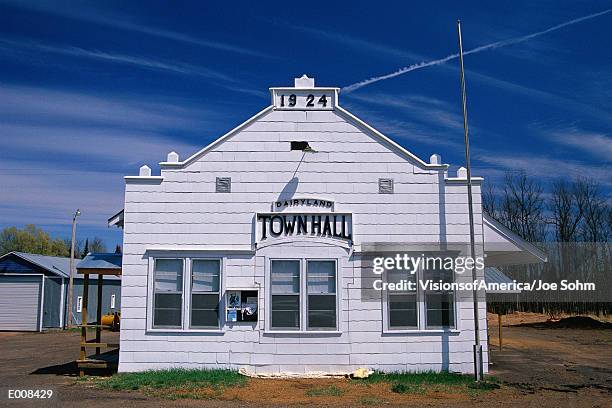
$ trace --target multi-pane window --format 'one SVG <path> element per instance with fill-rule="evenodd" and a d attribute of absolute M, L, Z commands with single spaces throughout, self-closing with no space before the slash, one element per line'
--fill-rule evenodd
<path fill-rule="evenodd" d="M 271 287 L 271 326 L 273 329 L 300 330 L 300 260 L 272 260 L 270 277 Z"/>
<path fill-rule="evenodd" d="M 312 260 L 294 259 L 292 260 L 272 260 L 270 266 L 271 305 L 270 309 L 271 329 L 276 330 L 333 330 L 337 328 L 337 283 L 336 260 Z"/>
<path fill-rule="evenodd" d="M 181 327 L 182 323 L 182 302 L 183 280 L 183 259 L 155 259 L 154 274 L 154 290 L 153 327 Z"/>
<path fill-rule="evenodd" d="M 220 278 L 221 262 L 217 259 L 193 259 L 191 266 L 191 319 L 190 326 L 201 328 L 214 328 L 219 327 L 219 320 Z"/>
<path fill-rule="evenodd" d="M 453 291 L 425 291 L 424 296 L 425 300 L 426 318 L 426 329 L 451 328 L 455 326 L 454 295 Z M 425 270 L 423 273 L 425 281 L 430 279 L 435 282 L 441 281 L 445 283 L 451 283 L 453 280 L 453 271 L 450 269 L 439 269 L 435 270 Z"/>
<path fill-rule="evenodd" d="M 308 329 L 335 329 L 337 325 L 336 322 L 336 268 L 335 261 L 323 260 L 307 260 L 307 291 Z"/>
<path fill-rule="evenodd" d="M 387 279 L 389 283 L 399 284 L 403 283 L 407 286 L 407 282 L 413 282 L 415 286 L 413 291 L 407 289 L 402 291 L 390 290 L 387 291 L 389 328 L 396 329 L 414 329 L 418 328 L 418 311 L 416 279 L 416 274 L 412 274 L 408 271 L 404 270 L 394 270 L 387 271 Z"/>

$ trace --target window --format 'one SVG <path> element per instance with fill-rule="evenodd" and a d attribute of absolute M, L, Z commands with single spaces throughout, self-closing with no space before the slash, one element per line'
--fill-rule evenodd
<path fill-rule="evenodd" d="M 76 311 L 77 313 L 81 313 L 82 311 L 82 300 L 83 300 L 82 296 L 78 296 L 77 299 Z"/>
<path fill-rule="evenodd" d="M 204 328 L 219 327 L 219 310 L 220 288 L 220 277 L 221 261 L 217 259 L 196 259 L 192 261 L 191 270 L 191 318 L 190 327 Z"/>
<path fill-rule="evenodd" d="M 456 327 L 455 316 L 454 291 L 440 291 L 424 290 L 417 280 L 437 282 L 441 281 L 445 283 L 453 281 L 453 270 L 433 269 L 426 270 L 422 269 L 413 274 L 405 270 L 390 270 L 385 273 L 385 278 L 388 283 L 397 283 L 405 281 L 405 290 L 386 290 L 386 328 L 391 331 L 396 330 L 428 330 L 451 329 Z M 408 282 L 413 282 L 412 286 L 415 290 L 408 290 Z"/>
<path fill-rule="evenodd" d="M 388 325 L 390 329 L 418 329 L 418 317 L 417 290 L 415 286 L 415 290 L 393 291 L 387 289 L 388 313 Z M 412 274 L 408 271 L 404 270 L 390 270 L 386 273 L 388 282 L 397 284 L 403 281 L 408 282 L 413 282 L 416 286 L 416 274 Z"/>
<path fill-rule="evenodd" d="M 307 285 L 308 303 L 307 307 L 308 313 L 308 329 L 334 329 L 337 327 L 336 320 L 336 268 L 335 261 L 323 260 L 309 260 L 307 263 Z"/>
<path fill-rule="evenodd" d="M 426 315 L 426 329 L 430 329 L 451 328 L 455 326 L 454 293 L 451 291 L 424 291 Z M 445 283 L 449 283 L 453 281 L 453 271 L 448 269 L 439 269 L 435 270 L 424 270 L 424 279 L 431 280 L 436 282 L 441 281 Z"/>
<path fill-rule="evenodd" d="M 294 259 L 290 260 L 272 260 L 270 266 L 270 285 L 271 289 L 270 318 L 270 329 L 275 330 L 335 330 L 338 326 L 337 299 L 337 276 L 335 260 L 315 260 Z"/>
<path fill-rule="evenodd" d="M 110 300 L 110 307 L 111 309 L 115 309 L 115 294 L 112 294 Z"/>
<path fill-rule="evenodd" d="M 217 177 L 216 180 L 216 192 L 219 193 L 230 193 L 231 191 L 231 177 Z"/>
<path fill-rule="evenodd" d="M 182 300 L 183 278 L 183 259 L 156 259 L 154 273 L 154 296 L 153 327 L 182 327 Z"/>
<path fill-rule="evenodd" d="M 271 289 L 271 327 L 275 329 L 300 330 L 300 260 L 271 260 Z"/>

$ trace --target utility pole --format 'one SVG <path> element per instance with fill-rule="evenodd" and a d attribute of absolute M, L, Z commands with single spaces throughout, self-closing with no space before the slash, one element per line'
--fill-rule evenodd
<path fill-rule="evenodd" d="M 74 255 L 75 247 L 76 229 L 77 217 L 81 215 L 80 209 L 77 209 L 73 216 L 72 225 L 72 232 L 71 245 L 70 258 L 69 269 L 70 267 L 69 276 L 69 300 L 68 327 L 71 328 L 73 324 L 74 320 L 73 306 L 74 284 L 73 279 L 74 281 Z"/>
<path fill-rule="evenodd" d="M 458 19 L 457 24 L 459 52 L 461 86 L 464 132 L 465 152 L 465 156 L 467 175 L 467 183 L 468 205 L 470 236 L 470 255 L 474 261 L 476 259 L 473 205 L 471 173 L 470 153 L 468 129 L 466 88 L 464 70 L 463 49 L 462 42 L 461 23 Z M 479 382 L 483 380 L 483 370 L 482 347 L 480 343 L 478 297 L 478 292 L 475 287 L 473 290 L 473 313 L 475 336 L 475 342 L 473 350 L 475 381 Z M 472 282 L 476 281 L 477 277 L 476 267 L 472 267 Z"/>

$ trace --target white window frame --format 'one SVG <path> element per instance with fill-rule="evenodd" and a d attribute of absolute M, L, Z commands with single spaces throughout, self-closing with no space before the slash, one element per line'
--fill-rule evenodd
<path fill-rule="evenodd" d="M 341 302 L 340 297 L 341 293 L 340 266 L 340 259 L 331 257 L 305 257 L 271 257 L 266 259 L 266 267 L 265 286 L 268 291 L 265 297 L 266 312 L 265 315 L 265 333 L 288 334 L 341 334 L 340 309 Z M 271 266 L 273 261 L 279 261 L 299 261 L 300 265 L 300 280 L 299 307 L 300 325 L 299 329 L 272 328 L 272 315 Z M 315 328 L 309 329 L 307 324 L 308 314 L 307 269 L 307 261 L 333 261 L 335 264 L 335 280 L 336 290 L 335 294 L 336 300 L 336 328 Z"/>
<path fill-rule="evenodd" d="M 304 270 L 303 275 L 305 283 L 304 301 L 305 315 L 304 325 L 305 331 L 314 332 L 319 332 L 338 331 L 339 325 L 339 307 L 338 298 L 339 294 L 338 283 L 338 260 L 332 258 L 328 259 L 320 258 L 303 258 L 304 266 Z M 308 261 L 330 261 L 334 263 L 335 281 L 335 305 L 336 303 L 335 312 L 335 318 L 336 326 L 333 328 L 308 328 L 308 314 L 309 310 L 308 305 L 309 305 L 308 298 L 309 295 L 308 290 Z"/>
<path fill-rule="evenodd" d="M 181 330 L 184 328 L 185 314 L 185 280 L 186 282 L 185 276 L 187 269 L 187 262 L 185 258 L 178 256 L 164 256 L 162 257 L 156 257 L 152 258 L 152 272 L 151 277 L 152 287 L 150 292 L 151 316 L 150 324 L 152 329 L 165 330 Z M 178 260 L 182 261 L 182 280 L 181 301 L 181 326 L 155 326 L 154 322 L 155 304 L 155 265 L 157 260 Z"/>
<path fill-rule="evenodd" d="M 186 300 L 184 300 L 184 310 L 188 318 L 184 327 L 186 327 L 190 330 L 219 330 L 224 323 L 225 309 L 222 303 L 222 293 L 223 295 L 222 287 L 224 264 L 223 258 L 219 257 L 207 256 L 209 257 L 194 257 L 188 258 L 189 270 L 189 276 L 187 288 L 188 288 L 188 295 Z M 193 261 L 197 261 L 200 260 L 212 260 L 219 261 L 219 273 L 218 302 L 219 308 L 217 326 L 192 326 L 191 321 L 192 309 L 191 305 L 192 295 L 192 283 L 193 275 L 192 271 Z M 210 292 L 208 293 L 212 294 L 215 292 Z"/>
<path fill-rule="evenodd" d="M 454 326 L 446 328 L 427 328 L 427 316 L 425 292 L 418 283 L 419 280 L 423 279 L 424 272 L 421 266 L 416 273 L 417 277 L 417 328 L 390 327 L 390 313 L 388 297 L 388 291 L 383 292 L 381 298 L 383 313 L 383 333 L 388 334 L 400 334 L 421 333 L 425 334 L 452 333 L 460 333 L 460 325 L 457 297 L 456 291 L 452 291 L 453 295 L 453 310 Z M 386 282 L 386 273 L 385 275 L 385 279 Z"/>
<path fill-rule="evenodd" d="M 225 306 L 223 300 L 223 293 L 225 293 L 225 255 L 217 252 L 205 255 L 189 253 L 189 254 L 176 251 L 165 251 L 162 253 L 156 252 L 148 256 L 147 308 L 146 321 L 146 332 L 157 333 L 186 333 L 219 334 L 224 333 L 226 321 L 225 316 Z M 190 328 L 191 316 L 191 261 L 195 259 L 214 259 L 220 261 L 219 306 L 219 328 Z M 155 259 L 179 259 L 183 260 L 182 316 L 181 327 L 157 327 L 153 325 L 154 315 L 154 295 Z"/>

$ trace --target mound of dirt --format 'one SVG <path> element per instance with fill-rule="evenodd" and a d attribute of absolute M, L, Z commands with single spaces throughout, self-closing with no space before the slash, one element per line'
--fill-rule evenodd
<path fill-rule="evenodd" d="M 549 320 L 545 322 L 525 323 L 516 326 L 539 328 L 546 329 L 599 329 L 597 330 L 606 329 L 612 329 L 612 323 L 602 322 L 587 316 L 572 316 L 555 321 Z"/>

